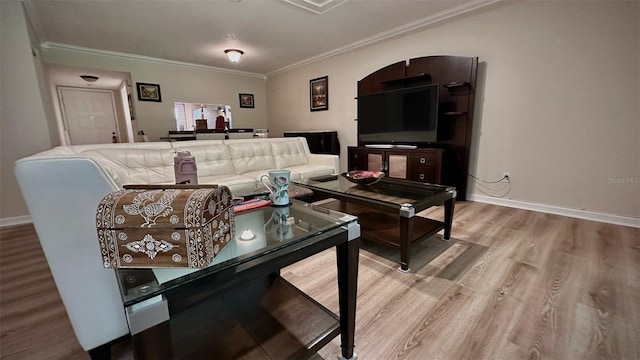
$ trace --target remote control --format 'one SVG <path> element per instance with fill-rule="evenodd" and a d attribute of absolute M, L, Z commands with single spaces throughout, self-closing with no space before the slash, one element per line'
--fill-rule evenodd
<path fill-rule="evenodd" d="M 325 182 L 335 180 L 337 179 L 337 175 L 323 175 L 325 176 L 320 176 L 312 178 L 309 179 L 309 180 L 321 182 Z"/>
<path fill-rule="evenodd" d="M 265 196 L 267 196 L 271 193 L 268 191 L 256 191 L 258 192 L 254 192 L 247 194 L 241 195 L 241 197 L 243 197 L 245 201 L 248 200 L 258 197 Z"/>

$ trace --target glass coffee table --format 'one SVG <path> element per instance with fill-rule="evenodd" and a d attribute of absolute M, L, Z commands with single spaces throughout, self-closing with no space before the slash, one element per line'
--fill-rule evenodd
<path fill-rule="evenodd" d="M 216 257 L 212 265 L 202 269 L 157 268 L 149 269 L 136 269 L 122 268 L 116 270 L 131 334 L 136 358 L 169 359 L 213 358 L 262 359 L 309 358 L 340 333 L 343 359 L 353 359 L 360 226 L 355 216 L 321 208 L 293 199 L 292 205 L 284 207 L 265 206 L 235 215 L 235 237 Z M 339 316 L 324 307 L 280 276 L 279 269 L 332 247 L 336 247 L 338 276 Z"/>
<path fill-rule="evenodd" d="M 319 206 L 351 214 L 358 216 L 363 239 L 371 240 L 400 249 L 400 267 L 402 271 L 409 271 L 410 249 L 412 242 L 431 236 L 444 228 L 444 240 L 449 240 L 451 231 L 456 193 L 455 187 L 437 185 L 404 180 L 383 178 L 376 183 L 369 185 L 354 184 L 341 175 L 334 179 L 326 178 L 321 180 L 307 179 L 293 182 L 298 185 L 304 186 L 314 191 L 314 199 L 333 198 L 337 201 L 326 202 Z M 430 207 L 444 205 L 444 218 L 443 222 L 414 215 Z"/>

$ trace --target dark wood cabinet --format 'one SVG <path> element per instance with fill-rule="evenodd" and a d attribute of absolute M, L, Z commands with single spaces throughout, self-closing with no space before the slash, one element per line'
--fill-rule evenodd
<path fill-rule="evenodd" d="M 472 134 L 478 61 L 478 57 L 448 56 L 444 55 L 420 57 L 394 63 L 376 70 L 358 81 L 358 97 L 375 93 L 430 84 L 439 84 L 438 109 L 437 140 L 435 144 L 414 144 L 425 148 L 411 149 L 373 149 L 363 147 L 368 144 L 358 140 L 358 147 L 349 152 L 349 169 L 367 169 L 378 171 L 376 163 L 389 166 L 385 171 L 392 177 L 402 173 L 402 166 L 406 167 L 406 177 L 412 180 L 456 186 L 458 200 L 466 200 L 466 193 Z M 403 163 L 401 154 L 405 154 L 406 158 Z M 398 143 L 406 143 L 399 139 Z M 426 148 L 434 145 L 436 148 Z"/>
<path fill-rule="evenodd" d="M 306 139 L 311 153 L 340 155 L 340 143 L 339 143 L 337 131 L 285 131 L 283 134 L 284 137 L 305 137 Z"/>
<path fill-rule="evenodd" d="M 429 148 L 411 149 L 379 149 L 364 147 L 348 147 L 348 170 L 359 170 L 380 171 L 385 172 L 386 176 L 392 178 L 403 179 L 427 183 L 453 185 L 452 181 L 448 181 L 445 159 L 446 149 Z"/>
<path fill-rule="evenodd" d="M 348 147 L 348 170 L 359 170 L 382 171 L 384 170 L 384 160 L 385 152 L 382 150 L 374 150 L 362 147 Z"/>
<path fill-rule="evenodd" d="M 443 164 L 443 149 L 422 149 L 419 151 L 412 152 L 408 154 L 408 160 L 409 176 L 410 180 L 438 184 L 442 184 L 443 182 L 442 170 Z"/>

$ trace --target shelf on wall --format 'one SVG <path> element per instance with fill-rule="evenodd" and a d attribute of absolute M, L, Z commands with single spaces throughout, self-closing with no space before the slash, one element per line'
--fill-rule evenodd
<path fill-rule="evenodd" d="M 441 85 L 445 88 L 449 89 L 466 88 L 470 88 L 470 83 L 465 81 L 461 81 L 463 82 L 451 82 Z"/>
<path fill-rule="evenodd" d="M 469 82 L 463 81 L 461 82 L 450 82 L 442 85 L 443 88 L 447 89 L 450 94 L 455 96 L 456 95 L 460 95 L 465 94 L 471 91 L 471 86 Z"/>

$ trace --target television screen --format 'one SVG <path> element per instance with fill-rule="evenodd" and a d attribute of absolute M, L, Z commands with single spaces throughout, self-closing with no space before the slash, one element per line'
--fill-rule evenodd
<path fill-rule="evenodd" d="M 432 142 L 437 142 L 438 95 L 439 89 L 438 84 L 427 85 L 388 91 L 359 96 L 357 100 L 358 118 L 358 143 L 371 144 L 412 144 Z"/>

